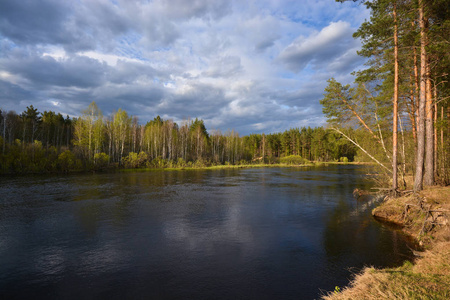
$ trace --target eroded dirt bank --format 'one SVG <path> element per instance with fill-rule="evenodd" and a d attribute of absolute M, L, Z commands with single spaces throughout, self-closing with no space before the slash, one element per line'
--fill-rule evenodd
<path fill-rule="evenodd" d="M 380 220 L 397 224 L 402 226 L 404 231 L 416 239 L 425 251 L 416 251 L 411 249 L 418 258 L 413 262 L 405 262 L 403 266 L 397 268 L 377 269 L 369 267 L 356 276 L 350 285 L 341 291 L 337 289 L 322 298 L 327 299 L 450 299 L 450 187 L 431 187 L 417 194 L 407 192 L 404 196 L 397 198 L 386 198 L 383 203 L 374 209 L 372 213 L 374 217 Z"/>

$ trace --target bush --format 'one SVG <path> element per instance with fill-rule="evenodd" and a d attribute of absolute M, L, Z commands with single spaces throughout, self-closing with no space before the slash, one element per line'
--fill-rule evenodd
<path fill-rule="evenodd" d="M 340 160 L 340 162 L 348 163 L 349 161 L 347 157 L 341 157 Z"/>
<path fill-rule="evenodd" d="M 94 166 L 96 170 L 100 170 L 105 168 L 108 167 L 110 158 L 106 153 L 100 152 L 102 153 L 96 153 L 94 156 Z"/>
<path fill-rule="evenodd" d="M 163 168 L 167 167 L 168 163 L 168 161 L 167 160 L 162 158 L 163 157 L 158 157 L 154 159 L 153 159 L 150 165 L 151 167 L 156 168 Z"/>
<path fill-rule="evenodd" d="M 208 166 L 208 161 L 204 160 L 201 158 L 197 160 L 196 160 L 193 165 L 194 168 L 203 168 Z"/>
<path fill-rule="evenodd" d="M 241 160 L 236 164 L 241 165 L 246 165 L 247 163 L 247 161 L 242 159 L 243 160 Z"/>
<path fill-rule="evenodd" d="M 290 165 L 299 165 L 308 163 L 309 161 L 305 159 L 298 155 L 293 155 L 289 156 L 283 157 L 280 159 L 280 163 Z"/>
<path fill-rule="evenodd" d="M 66 173 L 75 168 L 76 164 L 76 160 L 75 155 L 69 150 L 67 150 L 63 152 L 58 156 L 57 164 L 59 169 L 60 170 Z"/>
<path fill-rule="evenodd" d="M 139 161 L 138 154 L 134 152 L 130 152 L 127 156 L 123 158 L 122 162 L 125 168 L 137 168 L 139 165 Z"/>
<path fill-rule="evenodd" d="M 178 158 L 177 163 L 178 164 L 176 164 L 178 168 L 181 168 L 186 167 L 186 163 L 184 159 L 182 158 Z"/>

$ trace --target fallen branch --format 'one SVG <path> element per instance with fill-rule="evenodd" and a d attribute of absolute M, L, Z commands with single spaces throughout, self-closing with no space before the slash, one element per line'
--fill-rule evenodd
<path fill-rule="evenodd" d="M 330 129 L 334 130 L 342 135 L 348 140 L 351 142 L 359 148 L 366 154 L 374 161 L 379 165 L 385 169 L 390 173 L 392 174 L 392 170 L 391 170 L 385 166 L 375 158 L 371 155 L 357 143 L 354 141 L 349 137 L 343 133 L 343 132 L 336 128 L 332 128 Z"/>

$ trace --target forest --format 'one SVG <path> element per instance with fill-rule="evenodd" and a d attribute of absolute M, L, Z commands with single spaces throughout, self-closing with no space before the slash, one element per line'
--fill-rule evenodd
<path fill-rule="evenodd" d="M 358 148 L 339 134 L 322 128 L 294 128 L 281 133 L 263 134 L 253 134 L 242 137 L 234 130 L 223 133 L 216 131 L 208 132 L 203 121 L 198 119 L 184 121 L 181 125 L 169 120 L 163 120 L 158 116 L 142 126 L 137 118 L 128 114 L 125 110 L 120 109 L 105 118 L 94 101 L 82 113 L 79 118 L 64 117 L 59 113 L 48 111 L 40 112 L 31 105 L 19 115 L 13 111 L 2 111 L 0 121 L 1 134 L 0 141 L 1 150 L 0 159 L 0 169 L 3 174 L 20 173 L 65 172 L 80 170 L 99 170 L 109 168 L 135 168 L 200 167 L 229 164 L 233 165 L 246 164 L 276 163 L 299 164 L 309 161 L 354 161 Z"/>

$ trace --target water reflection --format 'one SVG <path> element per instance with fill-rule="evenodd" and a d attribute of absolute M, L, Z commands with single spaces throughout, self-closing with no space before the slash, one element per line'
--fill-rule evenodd
<path fill-rule="evenodd" d="M 0 294 L 5 298 L 100 298 L 223 299 L 236 298 L 281 299 L 314 299 L 322 290 L 332 290 L 337 285 L 345 285 L 350 276 L 349 267 L 360 268 L 365 265 L 396 265 L 409 255 L 402 234 L 384 228 L 370 217 L 371 202 L 357 203 L 351 195 L 354 188 L 370 188 L 370 183 L 364 179 L 365 170 L 356 166 L 325 166 L 321 168 L 295 168 L 168 171 L 78 175 L 62 177 L 29 177 L 5 179 L 0 184 L 0 193 L 6 196 L 0 202 Z"/>

